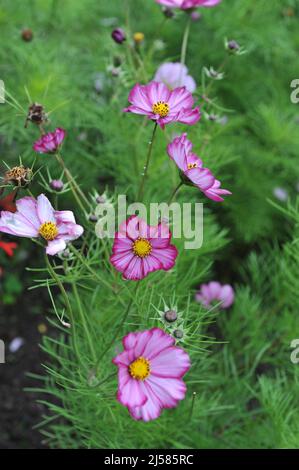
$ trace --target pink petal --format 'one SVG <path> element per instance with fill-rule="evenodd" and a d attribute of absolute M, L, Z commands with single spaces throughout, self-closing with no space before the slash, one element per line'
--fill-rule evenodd
<path fill-rule="evenodd" d="M 142 355 L 147 359 L 151 361 L 155 357 L 163 350 L 173 345 L 175 341 L 173 337 L 166 333 L 160 328 L 153 328 L 144 332 L 140 336 L 137 340 L 135 350 L 135 354 Z"/>
<path fill-rule="evenodd" d="M 205 168 L 194 168 L 186 171 L 185 174 L 190 180 L 194 185 L 198 186 L 201 191 L 205 191 L 212 186 L 215 180 L 214 176 L 212 174 L 209 169 Z"/>
<path fill-rule="evenodd" d="M 130 377 L 126 384 L 119 388 L 117 396 L 119 402 L 123 405 L 129 407 L 135 407 L 144 405 L 147 401 L 147 397 L 141 384 L 142 382 L 134 379 Z"/>
<path fill-rule="evenodd" d="M 66 248 L 66 242 L 62 239 L 56 239 L 52 241 L 49 241 L 46 248 L 46 253 L 53 256 L 62 251 Z"/>
<path fill-rule="evenodd" d="M 143 279 L 145 277 L 143 265 L 143 260 L 137 256 L 133 256 L 131 260 L 123 273 L 123 277 L 126 279 L 131 280 L 135 280 L 135 281 Z"/>
<path fill-rule="evenodd" d="M 150 102 L 149 101 L 147 94 L 147 87 L 136 84 L 131 91 L 129 95 L 128 100 L 132 105 L 138 108 L 143 111 L 152 112 L 152 106 Z"/>
<path fill-rule="evenodd" d="M 192 125 L 196 124 L 200 119 L 201 115 L 199 107 L 197 107 L 193 109 L 182 109 L 177 117 L 177 121 L 178 121 L 185 124 Z"/>
<path fill-rule="evenodd" d="M 167 271 L 167 270 L 171 269 L 175 265 L 175 261 L 178 254 L 178 251 L 176 247 L 172 245 L 170 245 L 166 248 L 158 249 L 157 248 L 153 248 L 151 254 L 151 255 L 155 257 L 159 260 L 162 265 L 162 269 Z"/>
<path fill-rule="evenodd" d="M 54 211 L 54 215 L 56 220 L 63 223 L 71 223 L 76 224 L 75 218 L 73 212 L 68 210 L 64 211 Z"/>
<path fill-rule="evenodd" d="M 122 252 L 113 254 L 110 258 L 110 261 L 118 271 L 123 272 L 124 272 L 127 267 L 135 256 L 132 252 L 133 251 L 130 251 L 126 252 Z"/>
<path fill-rule="evenodd" d="M 132 417 L 137 420 L 142 420 L 146 422 L 153 420 L 159 417 L 161 413 L 162 409 L 159 401 L 152 391 L 151 388 L 147 386 L 146 382 L 141 382 L 140 384 L 142 388 L 144 393 L 147 397 L 147 401 L 144 405 L 139 407 L 129 408 L 129 411 Z"/>
<path fill-rule="evenodd" d="M 150 255 L 147 257 L 143 258 L 143 269 L 144 277 L 151 273 L 152 272 L 163 269 L 163 267 L 161 263 L 156 257 Z"/>
<path fill-rule="evenodd" d="M 167 102 L 170 106 L 170 100 L 171 92 L 165 84 L 161 82 L 153 82 L 155 81 L 151 82 L 147 85 L 147 96 L 148 96 L 151 107 L 156 103 L 159 101 Z"/>
<path fill-rule="evenodd" d="M 183 109 L 188 109 L 193 107 L 194 101 L 191 93 L 187 91 L 186 87 L 181 87 L 174 89 L 171 93 L 171 94 L 170 98 L 168 102 L 171 112 L 179 112 Z"/>
<path fill-rule="evenodd" d="M 147 379 L 147 383 L 151 388 L 154 394 L 158 397 L 161 404 L 164 408 L 171 408 L 176 407 L 179 401 L 184 399 L 186 392 L 187 388 L 185 384 L 181 379 L 171 378 L 163 378 L 151 375 Z"/>
<path fill-rule="evenodd" d="M 37 207 L 35 199 L 31 197 L 24 197 L 16 201 L 16 205 L 18 213 L 22 214 L 22 215 L 28 222 L 30 224 L 38 231 L 41 224 L 39 219 L 37 215 Z"/>
<path fill-rule="evenodd" d="M 54 210 L 50 202 L 44 194 L 42 194 L 38 196 L 37 201 L 37 211 L 41 224 L 45 223 L 46 222 L 55 222 Z"/>
<path fill-rule="evenodd" d="M 157 355 L 150 361 L 151 365 L 151 374 L 155 376 L 161 377 L 165 377 L 180 378 L 188 371 L 191 365 L 189 356 L 184 350 L 175 346 L 166 348 Z"/>
<path fill-rule="evenodd" d="M 12 213 L 8 211 L 2 211 L 0 221 L 0 232 L 1 232 L 13 235 L 18 236 L 29 238 L 33 238 L 38 237 L 38 232 L 33 226 L 22 214 L 17 213 Z"/>

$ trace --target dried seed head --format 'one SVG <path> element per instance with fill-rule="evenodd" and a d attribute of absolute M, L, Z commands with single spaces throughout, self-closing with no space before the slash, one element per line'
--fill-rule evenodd
<path fill-rule="evenodd" d="M 45 113 L 43 105 L 42 105 L 38 103 L 33 103 L 29 108 L 26 120 L 25 127 L 27 126 L 27 122 L 29 121 L 37 125 L 40 125 L 48 121 L 47 114 Z"/>
<path fill-rule="evenodd" d="M 33 175 L 32 171 L 30 168 L 26 168 L 22 165 L 14 167 L 6 172 L 4 176 L 4 182 L 7 183 L 11 183 L 19 187 L 25 187 L 31 182 Z"/>
<path fill-rule="evenodd" d="M 176 321 L 178 317 L 177 312 L 174 310 L 169 310 L 164 313 L 164 318 L 167 322 L 171 323 Z"/>

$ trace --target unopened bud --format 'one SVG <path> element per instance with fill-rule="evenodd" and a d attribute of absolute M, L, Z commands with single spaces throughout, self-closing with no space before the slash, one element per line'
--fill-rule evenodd
<path fill-rule="evenodd" d="M 57 192 L 61 192 L 63 190 L 64 186 L 64 185 L 63 181 L 59 180 L 52 180 L 49 185 L 51 189 Z"/>
<path fill-rule="evenodd" d="M 33 33 L 31 29 L 27 28 L 23 29 L 21 33 L 21 38 L 22 36 L 23 41 L 28 42 L 30 42 L 33 38 Z"/>
<path fill-rule="evenodd" d="M 174 330 L 173 334 L 176 339 L 182 339 L 184 335 L 183 331 L 179 329 L 175 329 L 177 330 Z"/>
<path fill-rule="evenodd" d="M 111 36 L 116 43 L 121 44 L 126 40 L 126 36 L 124 31 L 120 28 L 117 28 L 113 30 Z"/>
<path fill-rule="evenodd" d="M 167 322 L 171 323 L 176 321 L 178 317 L 177 312 L 174 310 L 169 310 L 164 313 L 164 318 Z"/>

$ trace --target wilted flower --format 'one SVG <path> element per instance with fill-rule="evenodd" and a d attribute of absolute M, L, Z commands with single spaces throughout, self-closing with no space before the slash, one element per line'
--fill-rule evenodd
<path fill-rule="evenodd" d="M 156 226 L 148 226 L 144 220 L 140 219 L 136 216 L 132 216 L 121 224 L 119 232 L 116 232 L 113 246 L 112 255 L 110 260 L 116 269 L 122 273 L 125 279 L 136 280 L 140 280 L 147 276 L 148 274 L 157 270 L 163 270 L 167 271 L 173 268 L 178 253 L 176 247 L 170 244 L 171 238 L 171 233 L 167 225 L 161 223 Z"/>
<path fill-rule="evenodd" d="M 194 92 L 196 88 L 196 84 L 192 76 L 188 75 L 188 70 L 186 66 L 180 63 L 173 63 L 165 63 L 160 66 L 156 72 L 154 79 L 155 82 L 163 82 L 168 88 L 173 89 L 178 87 L 185 86 L 190 93 Z"/>
<path fill-rule="evenodd" d="M 204 168 L 202 160 L 197 155 L 192 152 L 193 145 L 187 138 L 187 134 L 185 133 L 178 137 L 177 137 L 168 145 L 167 150 L 169 157 L 174 160 L 181 172 L 181 176 L 184 181 L 189 181 L 193 185 L 197 187 L 209 198 L 218 202 L 223 201 L 222 195 L 227 195 L 231 194 L 230 191 L 220 188 L 220 182 L 216 179 L 208 168 Z"/>
<path fill-rule="evenodd" d="M 156 0 L 157 3 L 164 5 L 171 8 L 190 9 L 198 7 L 211 7 L 215 6 L 221 2 L 221 0 Z"/>
<path fill-rule="evenodd" d="M 122 44 L 126 39 L 126 35 L 123 29 L 119 28 L 117 28 L 113 30 L 111 35 L 115 42 L 119 44 Z"/>
<path fill-rule="evenodd" d="M 7 171 L 6 172 L 4 176 L 4 182 L 5 184 L 9 183 L 13 183 L 15 185 L 19 187 L 25 187 L 29 184 L 32 179 L 33 174 L 31 169 L 30 168 L 26 168 L 22 165 L 21 165 L 14 167 Z"/>
<path fill-rule="evenodd" d="M 42 135 L 40 139 L 35 142 L 33 148 L 36 152 L 43 153 L 53 153 L 57 152 L 57 151 L 61 145 L 65 137 L 66 131 L 60 128 L 58 128 L 53 132 L 52 132 Z"/>
<path fill-rule="evenodd" d="M 196 293 L 195 298 L 197 301 L 201 303 L 204 307 L 209 308 L 213 306 L 213 303 L 220 303 L 220 308 L 224 309 L 228 308 L 233 304 L 234 300 L 234 291 L 232 287 L 228 284 L 222 285 L 219 282 L 213 281 L 207 284 L 203 284 L 200 286 L 200 290 Z"/>
<path fill-rule="evenodd" d="M 173 408 L 177 406 L 179 401 L 184 399 L 186 392 L 186 386 L 182 379 L 189 369 L 191 365 L 189 356 L 183 349 L 176 346 L 174 338 L 157 327 L 141 332 L 132 332 L 123 338 L 124 351 L 119 354 L 113 359 L 113 363 L 118 366 L 118 389 L 117 398 L 120 403 L 127 407 L 132 417 L 137 420 L 149 421 L 158 418 L 164 408 Z"/>
<path fill-rule="evenodd" d="M 131 91 L 129 95 L 128 100 L 132 105 L 124 109 L 124 112 L 129 112 L 137 114 L 147 115 L 149 119 L 155 120 L 163 130 L 167 123 L 178 122 L 191 125 L 196 124 L 201 117 L 199 107 L 192 109 L 194 102 L 192 95 L 185 87 L 181 87 L 171 90 L 163 83 L 153 81 L 146 85 L 142 85 L 136 84 Z"/>
<path fill-rule="evenodd" d="M 15 200 L 17 192 L 17 190 L 15 190 L 13 191 L 4 197 L 0 199 L 0 213 L 1 215 L 1 211 L 8 211 L 13 213 L 16 212 L 16 207 Z"/>
<path fill-rule="evenodd" d="M 13 213 L 6 211 L 1 211 L 0 224 L 0 232 L 21 237 L 32 238 L 42 238 L 47 241 L 46 253 L 49 255 L 54 255 L 64 250 L 67 243 L 80 237 L 83 232 L 83 228 L 79 225 L 77 225 L 72 211 L 55 211 L 50 202 L 44 194 L 38 196 L 37 200 L 32 197 L 25 197 L 16 201 L 17 212 Z"/>

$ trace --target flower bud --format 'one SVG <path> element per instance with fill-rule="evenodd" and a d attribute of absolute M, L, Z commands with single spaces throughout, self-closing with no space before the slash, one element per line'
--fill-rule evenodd
<path fill-rule="evenodd" d="M 105 196 L 101 195 L 103 196 L 97 196 L 96 198 L 96 202 L 99 204 L 103 204 L 107 201 L 106 200 Z"/>
<path fill-rule="evenodd" d="M 23 29 L 21 33 L 21 38 L 22 36 L 23 41 L 28 42 L 30 42 L 33 38 L 33 33 L 31 29 L 27 28 Z"/>
<path fill-rule="evenodd" d="M 171 8 L 163 6 L 162 11 L 165 17 L 168 18 L 173 18 L 174 16 L 174 12 Z"/>
<path fill-rule="evenodd" d="M 94 223 L 98 221 L 98 217 L 94 214 L 90 214 L 89 216 L 89 220 L 90 222 L 94 222 Z"/>
<path fill-rule="evenodd" d="M 63 181 L 59 180 L 52 180 L 49 185 L 51 189 L 57 192 L 60 192 L 64 189 L 64 185 Z"/>
<path fill-rule="evenodd" d="M 144 36 L 145 37 L 143 33 L 141 32 L 136 32 L 135 34 L 134 32 L 133 38 L 136 45 L 140 45 L 144 40 Z"/>
<path fill-rule="evenodd" d="M 230 40 L 229 42 L 228 40 L 227 46 L 228 50 L 235 51 L 239 51 L 240 47 L 240 45 L 234 40 Z"/>
<path fill-rule="evenodd" d="M 171 323 L 176 321 L 178 317 L 177 312 L 174 310 L 169 310 L 164 313 L 164 318 L 167 322 Z"/>
<path fill-rule="evenodd" d="M 126 36 L 124 31 L 120 28 L 117 28 L 113 30 L 111 35 L 113 39 L 116 43 L 121 44 L 126 40 Z"/>
<path fill-rule="evenodd" d="M 45 113 L 43 105 L 42 105 L 38 103 L 33 103 L 29 108 L 25 124 L 25 127 L 27 127 L 27 122 L 29 121 L 37 125 L 40 125 L 48 121 L 48 118 L 46 113 Z"/>
<path fill-rule="evenodd" d="M 173 334 L 176 339 L 182 339 L 184 335 L 183 331 L 179 329 L 175 329 L 177 330 L 174 330 Z"/>
<path fill-rule="evenodd" d="M 194 11 L 193 10 L 191 14 L 190 17 L 191 15 L 191 20 L 195 22 L 201 20 L 202 16 L 203 15 L 199 12 L 195 10 Z"/>

